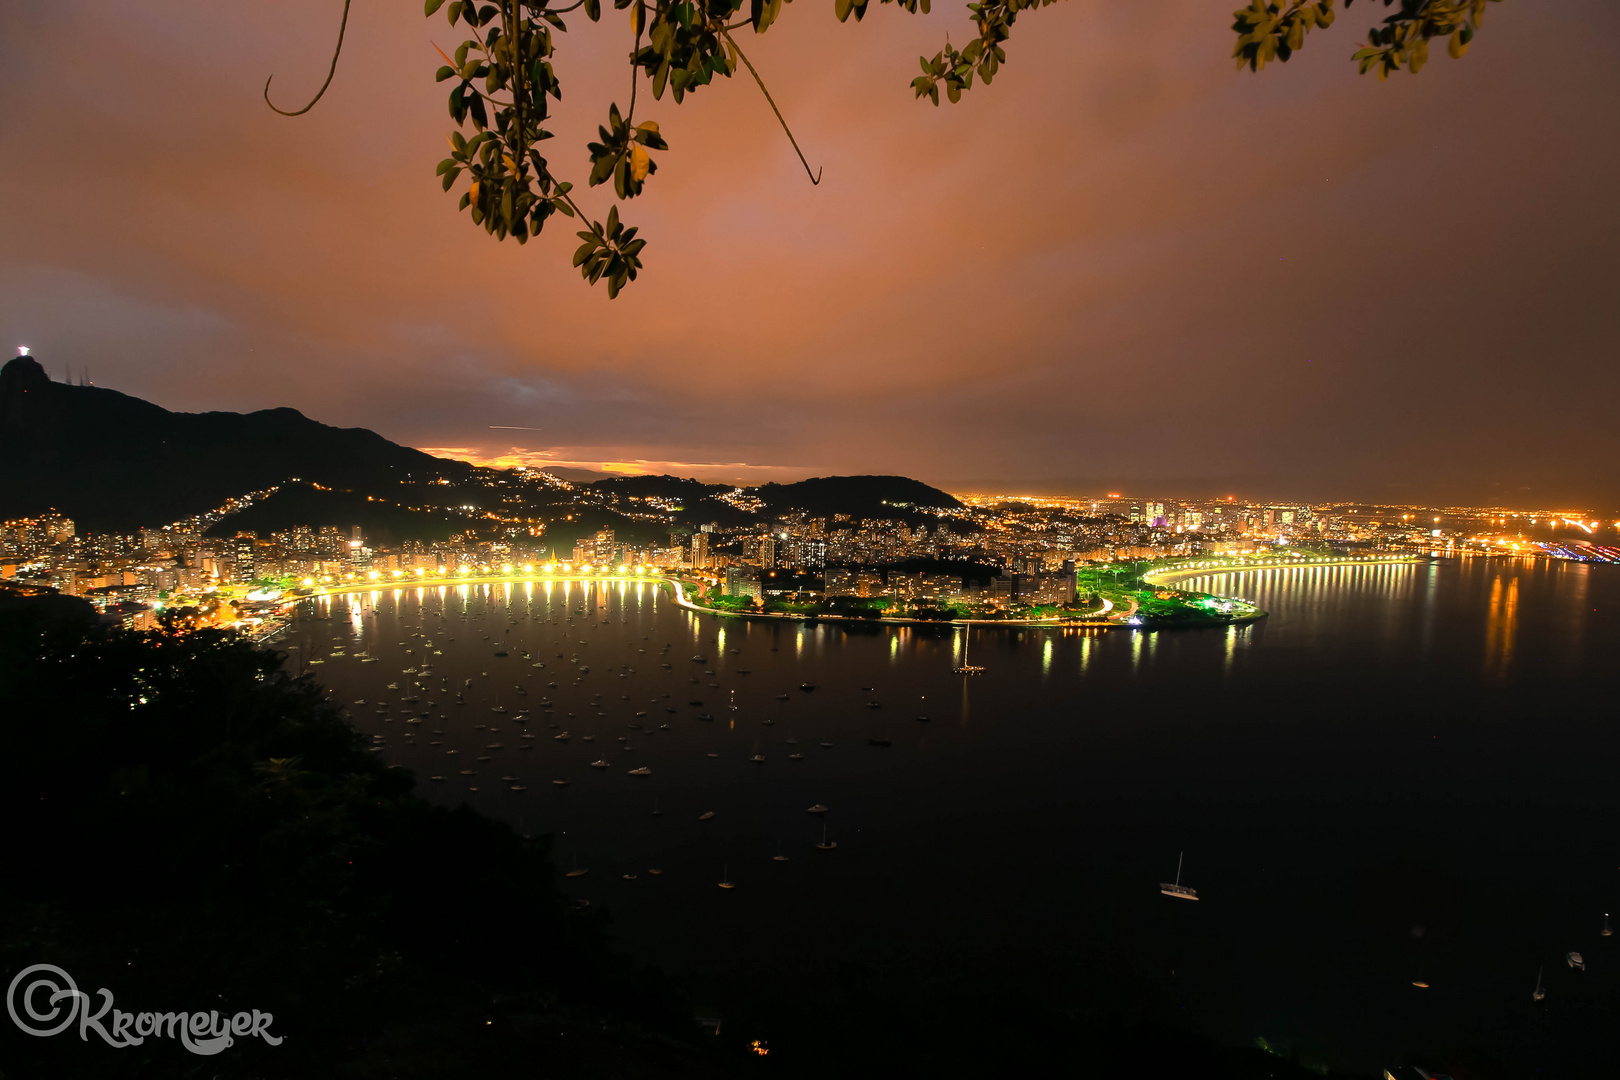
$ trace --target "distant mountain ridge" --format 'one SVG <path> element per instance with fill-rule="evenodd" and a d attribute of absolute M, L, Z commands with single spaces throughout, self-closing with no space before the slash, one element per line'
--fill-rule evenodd
<path fill-rule="evenodd" d="M 264 505 L 220 523 L 220 528 L 271 529 L 296 524 L 365 523 L 380 534 L 433 535 L 449 531 L 453 521 L 429 507 L 464 506 L 502 497 L 486 486 L 491 471 L 396 444 L 368 429 L 325 426 L 288 407 L 250 412 L 180 413 L 114 390 L 53 381 L 35 359 L 24 355 L 0 370 L 0 518 L 32 516 L 54 508 L 76 520 L 82 531 L 126 533 L 175 521 L 221 506 L 228 498 L 301 479 Z M 605 476 L 586 485 L 592 492 L 635 499 L 664 498 L 680 505 L 670 524 L 681 531 L 712 521 L 743 528 L 794 512 L 917 521 L 963 505 L 950 494 L 911 478 L 885 475 L 834 476 L 742 489 L 764 505 L 755 512 L 725 499 L 736 487 L 671 476 Z M 531 497 L 547 505 L 557 492 L 534 484 Z M 580 511 L 563 506 L 550 516 L 572 522 Z M 406 515 L 396 504 L 403 498 L 421 509 Z"/>
<path fill-rule="evenodd" d="M 249 412 L 177 413 L 111 389 L 54 382 L 32 356 L 12 359 L 0 371 L 0 499 L 0 519 L 31 515 L 55 508 L 93 531 L 128 531 L 178 520 L 220 505 L 228 498 L 297 477 L 330 486 L 385 490 L 406 479 L 465 478 L 474 466 L 394 444 L 371 430 L 323 425 L 288 407 Z"/>
<path fill-rule="evenodd" d="M 952 495 L 917 480 L 896 475 L 855 475 L 812 478 L 789 484 L 769 483 L 748 492 L 762 500 L 772 514 L 800 510 L 817 517 L 840 513 L 869 518 L 903 518 L 919 511 L 960 509 L 964 505 Z"/>
<path fill-rule="evenodd" d="M 757 498 L 765 505 L 762 512 L 766 518 L 799 511 L 821 518 L 843 513 L 858 518 L 880 518 L 912 520 L 938 510 L 956 510 L 964 505 L 948 493 L 911 478 L 889 475 L 856 475 L 812 478 L 792 483 L 768 483 L 762 486 L 742 489 L 743 494 Z M 717 497 L 737 490 L 735 485 L 710 483 L 667 475 L 643 475 L 610 478 L 590 485 L 594 491 L 635 498 L 655 497 L 684 503 L 684 517 L 700 522 L 712 518 L 724 524 L 737 524 L 750 517 Z"/>
<path fill-rule="evenodd" d="M 705 483 L 695 479 L 663 474 L 643 474 L 618 476 L 596 481 L 590 485 L 594 490 L 637 498 L 654 497 L 678 499 L 698 500 L 733 490 L 735 485 Z"/>

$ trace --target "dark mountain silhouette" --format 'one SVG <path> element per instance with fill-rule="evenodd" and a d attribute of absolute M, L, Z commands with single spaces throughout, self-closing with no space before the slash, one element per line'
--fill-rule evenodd
<path fill-rule="evenodd" d="M 843 513 L 858 518 L 910 518 L 920 510 L 961 508 L 959 500 L 945 492 L 910 478 L 886 475 L 857 475 L 813 478 L 790 484 L 767 484 L 749 491 L 764 502 L 772 515 L 799 509 L 817 517 Z"/>
<path fill-rule="evenodd" d="M 613 495 L 637 498 L 652 496 L 688 500 L 694 502 L 713 495 L 733 490 L 733 485 L 704 483 L 698 480 L 667 475 L 627 475 L 598 480 L 590 485 L 594 490 Z"/>
<path fill-rule="evenodd" d="M 546 466 L 540 470 L 560 480 L 575 484 L 589 484 L 615 478 L 617 474 L 578 468 L 555 466 Z"/>
<path fill-rule="evenodd" d="M 680 508 L 672 512 L 669 531 L 690 532 L 705 523 L 714 522 L 726 527 L 765 527 L 765 522 L 756 514 L 736 508 L 727 502 L 720 501 L 717 496 L 735 491 L 735 485 L 705 483 L 699 480 L 668 475 L 638 475 L 616 477 L 595 482 L 590 486 L 593 492 L 609 496 L 623 509 L 629 509 L 633 504 L 620 501 L 656 497 Z"/>
<path fill-rule="evenodd" d="M 407 480 L 462 479 L 473 467 L 395 444 L 366 429 L 328 427 L 288 407 L 246 413 L 176 413 L 114 390 L 54 382 L 32 357 L 17 357 L 0 369 L 0 504 L 0 519 L 30 515 L 53 508 L 74 518 L 83 530 L 122 531 L 175 521 L 220 505 L 226 498 L 275 485 L 294 477 L 336 488 L 382 493 Z"/>
<path fill-rule="evenodd" d="M 399 490 L 390 498 L 369 496 L 364 489 L 347 490 L 323 489 L 302 481 L 283 483 L 275 493 L 241 511 L 227 515 L 208 530 L 207 535 L 228 537 L 247 530 L 263 538 L 276 531 L 304 525 L 315 529 L 333 525 L 345 531 L 357 525 L 373 546 L 394 546 L 405 540 L 438 541 L 467 528 L 467 516 L 432 505 L 420 493 L 444 490 L 434 485 L 395 485 Z"/>
<path fill-rule="evenodd" d="M 846 513 L 857 518 L 909 518 L 924 510 L 961 508 L 962 504 L 948 493 L 907 477 L 883 475 L 859 475 L 814 478 L 787 484 L 771 483 L 745 491 L 765 502 L 765 517 L 796 510 L 819 516 Z M 710 520 L 705 515 L 740 516 L 729 504 L 713 502 L 715 496 L 735 490 L 733 485 L 704 483 L 697 480 L 664 475 L 619 477 L 591 484 L 594 491 L 641 499 L 650 496 L 683 500 L 692 520 Z"/>

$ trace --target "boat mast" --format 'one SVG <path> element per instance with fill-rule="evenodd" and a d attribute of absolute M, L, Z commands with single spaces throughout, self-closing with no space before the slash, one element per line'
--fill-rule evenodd
<path fill-rule="evenodd" d="M 1179 887 L 1182 869 L 1182 865 L 1184 857 L 1184 852 L 1178 853 L 1178 868 L 1176 878 L 1176 883 Z"/>

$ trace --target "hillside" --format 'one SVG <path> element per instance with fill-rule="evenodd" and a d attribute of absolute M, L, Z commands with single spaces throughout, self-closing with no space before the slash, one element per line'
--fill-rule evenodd
<path fill-rule="evenodd" d="M 789 484 L 768 484 L 749 491 L 764 502 L 772 515 L 800 509 L 814 516 L 825 516 L 838 513 L 870 518 L 905 518 L 929 509 L 958 509 L 963 505 L 948 493 L 907 477 L 884 475 L 856 475 L 813 478 Z"/>
<path fill-rule="evenodd" d="M 704 483 L 698 480 L 667 475 L 633 475 L 597 480 L 591 485 L 594 490 L 605 494 L 636 498 L 657 497 L 671 499 L 683 499 L 694 503 L 708 497 L 733 490 L 731 485 Z"/>
<path fill-rule="evenodd" d="M 399 446 L 366 429 L 329 427 L 286 407 L 252 412 L 177 413 L 117 391 L 52 381 L 33 357 L 17 357 L 0 369 L 0 470 L 8 479 L 0 489 L 0 519 L 36 514 L 54 507 L 92 531 L 123 531 L 175 521 L 220 505 L 227 498 L 297 477 L 335 488 L 387 491 L 402 480 L 461 479 L 471 472 L 472 466 Z"/>
<path fill-rule="evenodd" d="M 727 527 L 765 526 L 776 516 L 802 510 L 812 516 L 925 520 L 938 510 L 961 507 L 951 495 L 908 477 L 875 475 L 824 477 L 747 489 L 764 504 L 757 511 L 733 504 L 730 486 L 671 476 L 603 477 L 572 493 L 517 473 L 484 469 L 398 445 L 367 429 L 331 427 L 287 407 L 251 412 L 180 413 L 114 390 L 52 381 L 33 357 L 17 357 L 0 369 L 0 494 L 0 518 L 26 517 L 54 509 L 73 517 L 83 532 L 127 532 L 172 522 L 218 507 L 229 498 L 283 484 L 285 491 L 219 525 L 219 530 L 268 532 L 293 525 L 362 525 L 373 537 L 436 539 L 498 510 L 525 512 L 551 525 L 550 541 L 565 547 L 588 527 L 615 527 L 645 543 L 713 521 Z M 674 508 L 666 524 L 648 518 L 648 498 Z"/>
<path fill-rule="evenodd" d="M 261 537 L 300 525 L 318 529 L 332 525 L 346 532 L 357 524 L 374 545 L 394 546 L 405 540 L 439 541 L 468 527 L 469 516 L 438 507 L 414 510 L 409 507 L 416 501 L 407 494 L 422 490 L 413 485 L 404 488 L 403 501 L 372 498 L 359 491 L 319 489 L 308 483 L 284 483 L 274 494 L 239 512 L 225 516 L 210 529 L 208 535 L 231 536 L 241 531 L 250 531 Z"/>

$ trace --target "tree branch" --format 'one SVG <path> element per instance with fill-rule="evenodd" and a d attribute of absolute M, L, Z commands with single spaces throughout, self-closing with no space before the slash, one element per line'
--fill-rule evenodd
<path fill-rule="evenodd" d="M 325 93 L 334 76 L 344 38 L 351 0 L 345 0 L 339 35 L 327 77 L 313 99 L 304 107 L 295 111 L 285 111 L 276 107 L 269 99 L 268 92 L 273 76 L 268 77 L 263 93 L 267 105 L 275 112 L 284 116 L 297 116 L 309 112 Z"/>
<path fill-rule="evenodd" d="M 807 162 L 782 114 L 757 71 L 740 48 L 736 44 L 729 31 L 721 28 L 722 34 L 748 69 L 767 100 L 799 157 L 813 185 L 819 185 L 821 178 L 821 171 L 812 174 Z"/>

